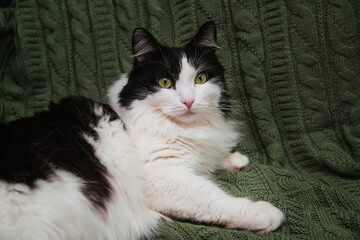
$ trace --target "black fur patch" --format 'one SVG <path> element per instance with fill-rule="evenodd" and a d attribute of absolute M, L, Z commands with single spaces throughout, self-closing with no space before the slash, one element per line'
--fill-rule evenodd
<path fill-rule="evenodd" d="M 163 46 L 157 42 L 155 38 L 146 30 L 141 28 L 135 29 L 133 36 L 133 52 L 135 57 L 132 70 L 129 75 L 128 82 L 119 95 L 119 101 L 122 106 L 129 107 L 134 100 L 144 100 L 149 94 L 153 94 L 161 89 L 157 82 L 160 77 L 169 77 L 176 81 L 178 78 L 181 68 L 181 58 L 185 55 L 191 64 L 196 68 L 201 66 L 208 75 L 208 78 L 213 80 L 221 89 L 221 96 L 219 104 L 224 115 L 228 116 L 230 112 L 230 104 L 224 77 L 224 71 L 215 53 L 216 29 L 214 23 L 210 22 L 203 25 L 190 43 L 181 48 L 172 48 Z M 173 86 L 176 87 L 176 82 Z"/>
<path fill-rule="evenodd" d="M 230 114 L 231 110 L 230 103 L 230 97 L 229 97 L 224 76 L 224 70 L 217 57 L 215 53 L 215 49 L 210 49 L 207 47 L 198 47 L 190 43 L 185 47 L 184 51 L 191 65 L 192 65 L 197 69 L 201 68 L 203 72 L 207 73 L 209 81 L 215 83 L 220 87 L 221 91 L 221 96 L 219 101 L 219 105 L 221 110 L 226 117 Z"/>
<path fill-rule="evenodd" d="M 134 100 L 141 100 L 145 99 L 147 95 L 154 93 L 161 89 L 157 82 L 158 78 L 163 77 L 169 77 L 172 79 L 177 79 L 179 75 L 181 68 L 180 64 L 181 56 L 181 49 L 164 47 L 162 45 L 161 51 L 153 52 L 142 65 L 135 63 L 132 70 L 129 74 L 128 84 L 125 86 L 119 96 L 120 98 L 120 104 L 123 106 L 129 107 Z M 165 61 L 164 56 L 167 56 Z"/>
<path fill-rule="evenodd" d="M 84 180 L 85 185 L 82 191 L 87 198 L 96 206 L 105 209 L 105 201 L 110 198 L 111 192 L 111 187 L 106 178 L 107 170 L 96 157 L 92 146 L 83 138 L 82 134 L 84 133 L 98 139 L 97 132 L 90 127 L 90 125 L 96 126 L 100 118 L 94 112 L 94 107 L 96 103 L 102 106 L 104 114 L 109 115 L 111 120 L 119 119 L 118 115 L 107 105 L 95 102 L 89 99 L 78 97 L 71 97 L 63 99 L 59 104 L 51 104 L 49 111 L 42 112 L 37 114 L 33 117 L 21 119 L 14 122 L 0 124 L 0 179 L 10 183 L 23 183 L 35 189 L 37 179 L 47 180 L 54 175 L 57 169 L 65 170 Z"/>

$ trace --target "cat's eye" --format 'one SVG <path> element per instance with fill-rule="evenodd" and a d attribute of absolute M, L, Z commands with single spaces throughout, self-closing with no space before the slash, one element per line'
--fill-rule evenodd
<path fill-rule="evenodd" d="M 203 73 L 198 74 L 195 78 L 195 83 L 198 84 L 204 84 L 207 80 L 207 74 L 202 72 Z"/>
<path fill-rule="evenodd" d="M 172 84 L 172 80 L 170 78 L 162 77 L 164 78 L 159 78 L 158 81 L 159 86 L 161 86 L 163 88 L 170 88 Z"/>

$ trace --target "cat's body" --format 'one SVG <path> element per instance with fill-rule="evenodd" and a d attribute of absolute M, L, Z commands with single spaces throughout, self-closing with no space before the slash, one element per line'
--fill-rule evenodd
<path fill-rule="evenodd" d="M 133 36 L 134 66 L 132 71 L 125 75 L 110 88 L 109 95 L 111 107 L 82 98 L 69 98 L 51 107 L 49 112 L 39 114 L 34 118 L 24 119 L 1 127 L 1 131 L 7 134 L 1 145 L 0 161 L 0 222 L 0 240 L 4 235 L 8 239 L 29 239 L 26 234 L 37 233 L 33 239 L 55 238 L 64 239 L 133 239 L 148 235 L 156 226 L 161 214 L 210 223 L 222 224 L 230 228 L 240 228 L 263 231 L 271 231 L 277 228 L 283 219 L 283 213 L 267 202 L 253 202 L 244 198 L 235 198 L 221 190 L 212 180 L 211 174 L 217 169 L 237 170 L 247 165 L 248 159 L 238 153 L 229 154 L 239 137 L 234 124 L 229 118 L 229 102 L 222 68 L 215 55 L 215 26 L 211 22 L 202 27 L 192 41 L 183 48 L 170 48 L 162 46 L 144 29 L 135 29 Z M 16 150 L 25 146 L 25 155 Z M 25 159 L 33 164 L 24 163 Z M 32 136 L 26 140 L 23 136 Z M 27 229 L 20 233 L 22 228 Z M 39 131 L 35 129 L 44 127 Z"/>
<path fill-rule="evenodd" d="M 0 239 L 136 239 L 149 234 L 156 226 L 160 216 L 148 208 L 142 191 L 141 166 L 136 153 L 120 119 L 108 105 L 97 103 L 88 99 L 76 97 L 65 98 L 61 103 L 52 105 L 49 112 L 43 112 L 31 118 L 25 118 L 7 125 L 0 125 L 1 136 L 0 167 Z"/>

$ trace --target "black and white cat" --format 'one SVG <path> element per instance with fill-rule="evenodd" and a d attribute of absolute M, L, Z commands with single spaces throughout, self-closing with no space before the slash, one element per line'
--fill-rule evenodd
<path fill-rule="evenodd" d="M 237 152 L 230 154 L 239 137 L 234 124 L 229 118 L 230 106 L 222 67 L 215 54 L 216 46 L 216 31 L 214 23 L 210 22 L 202 26 L 191 42 L 182 48 L 171 48 L 160 45 L 152 35 L 142 28 L 135 29 L 133 36 L 134 65 L 131 72 L 122 76 L 109 90 L 111 106 L 80 97 L 71 97 L 64 99 L 58 104 L 51 104 L 49 111 L 39 113 L 32 117 L 0 125 L 0 239 L 136 239 L 149 236 L 155 229 L 162 215 L 224 225 L 229 228 L 237 228 L 267 232 L 277 229 L 283 220 L 283 213 L 268 202 L 253 202 L 245 198 L 236 198 L 224 192 L 212 181 L 211 174 L 218 168 L 237 170 L 248 165 L 248 158 Z"/>

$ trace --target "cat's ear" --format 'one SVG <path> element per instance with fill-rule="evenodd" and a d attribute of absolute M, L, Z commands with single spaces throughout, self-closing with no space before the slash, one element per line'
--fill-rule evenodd
<path fill-rule="evenodd" d="M 133 56 L 137 62 L 137 63 L 141 64 L 145 62 L 148 60 L 149 54 L 159 50 L 160 46 L 156 39 L 145 29 L 143 28 L 136 28 L 133 33 L 132 40 L 132 46 Z"/>
<path fill-rule="evenodd" d="M 219 48 L 216 44 L 216 27 L 214 22 L 210 21 L 201 26 L 200 28 L 193 39 L 191 41 L 189 44 L 196 47 L 206 47 L 211 49 L 215 49 Z"/>

